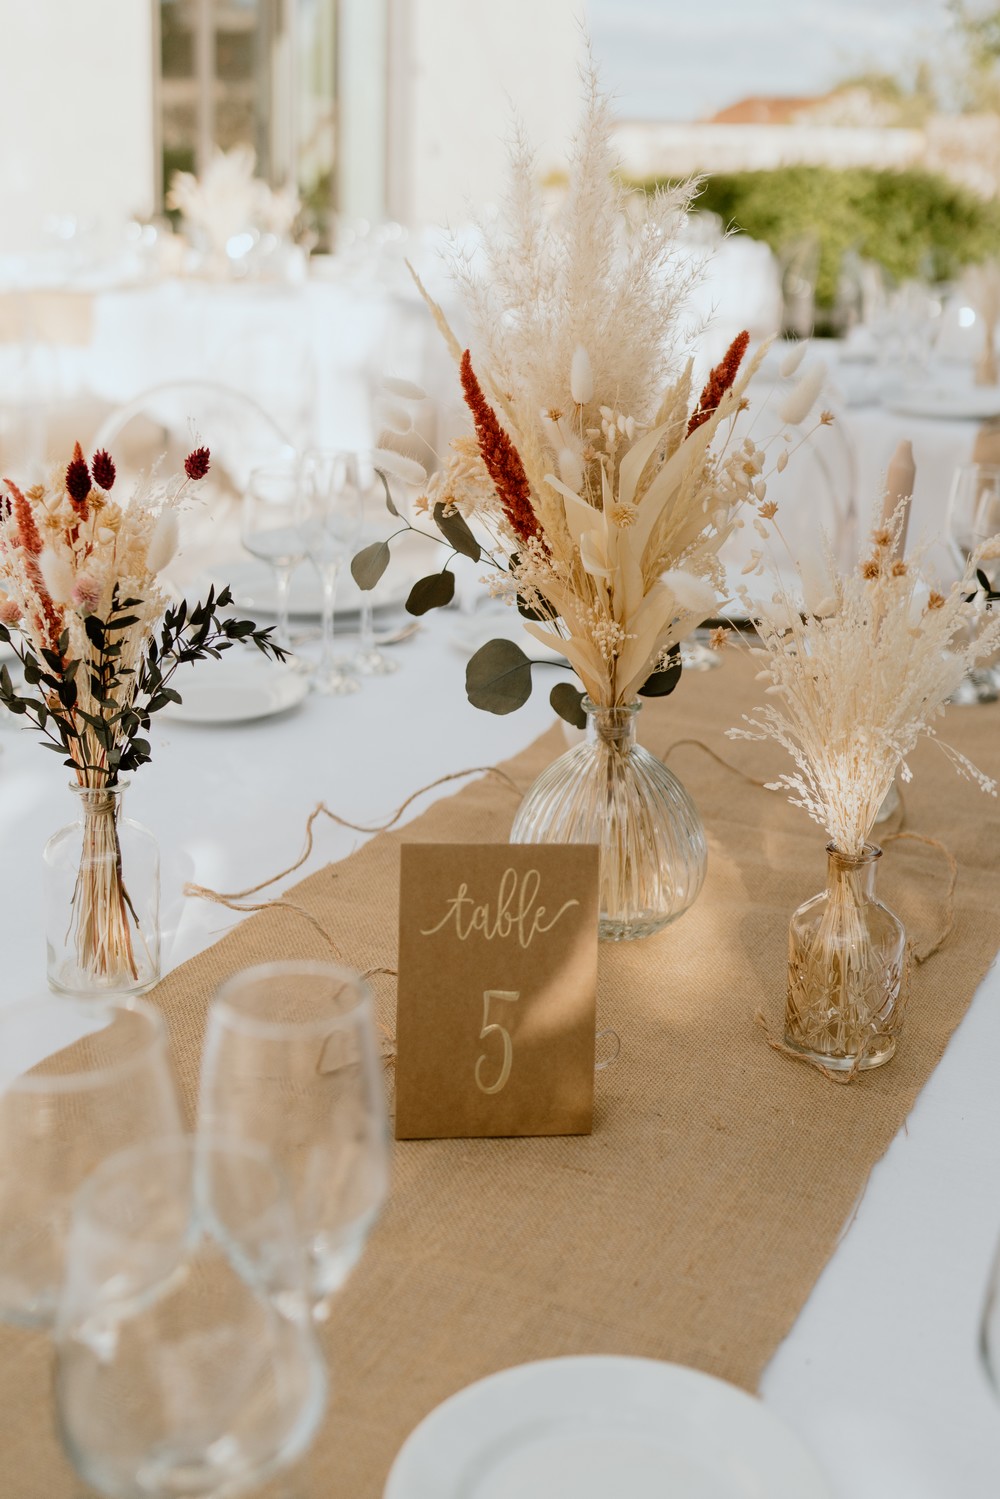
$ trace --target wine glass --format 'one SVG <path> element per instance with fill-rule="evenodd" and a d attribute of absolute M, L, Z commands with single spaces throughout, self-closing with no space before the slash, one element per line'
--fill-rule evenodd
<path fill-rule="evenodd" d="M 106 1160 L 82 1188 L 74 1204 L 67 1269 L 56 1325 L 55 1400 L 60 1439 L 79 1476 L 109 1499 L 227 1499 L 254 1489 L 301 1457 L 315 1434 L 325 1406 L 326 1376 L 313 1329 L 287 1185 L 266 1152 L 246 1143 L 179 1136 L 134 1146 Z"/>
<path fill-rule="evenodd" d="M 395 673 L 399 668 L 399 663 L 383 653 L 376 643 L 374 631 L 374 609 L 371 590 L 362 590 L 359 618 L 359 647 L 352 663 L 357 670 L 366 675 L 385 675 Z M 374 453 L 364 450 L 357 450 L 343 455 L 348 463 L 348 471 L 357 487 L 362 499 L 362 505 L 376 496 L 380 483 L 376 471 Z"/>
<path fill-rule="evenodd" d="M 947 528 L 948 540 L 957 565 L 963 572 L 977 546 L 1000 531 L 1000 465 L 968 463 L 957 466 L 953 476 L 949 498 Z M 996 669 L 985 665 L 972 668 L 961 686 L 950 700 L 960 705 L 995 701 L 1000 693 L 1000 680 Z M 983 566 L 989 577 L 991 566 L 995 571 L 996 563 Z M 995 577 L 991 577 L 991 582 L 995 587 Z"/>
<path fill-rule="evenodd" d="M 290 650 L 289 619 L 289 591 L 292 572 L 307 556 L 305 500 L 299 466 L 295 460 L 251 468 L 242 507 L 242 542 L 248 552 L 269 564 L 274 572 L 277 598 L 277 641 L 284 649 Z"/>
<path fill-rule="evenodd" d="M 357 543 L 362 523 L 362 496 L 349 455 L 330 450 L 310 449 L 302 457 L 302 476 L 306 505 L 305 531 L 308 554 L 319 574 L 323 593 L 321 655 L 312 677 L 313 690 L 326 695 L 340 695 L 359 691 L 359 683 L 333 656 L 335 606 L 337 581 L 344 562 Z"/>
<path fill-rule="evenodd" d="M 244 970 L 223 984 L 210 1008 L 200 1083 L 199 1129 L 254 1141 L 269 1149 L 289 1180 L 317 1318 L 327 1315 L 331 1296 L 341 1288 L 359 1258 L 384 1201 L 388 1185 L 388 1149 L 385 1098 L 369 992 L 358 975 L 333 965 L 290 960 Z"/>
<path fill-rule="evenodd" d="M 47 996 L 0 1009 L 0 1318 L 20 1325 L 51 1326 L 63 1277 L 71 1199 L 82 1182 L 100 1162 L 127 1144 L 181 1132 L 181 1116 L 168 1057 L 166 1030 L 160 1014 L 139 1000 L 112 999 L 98 1006 Z"/>

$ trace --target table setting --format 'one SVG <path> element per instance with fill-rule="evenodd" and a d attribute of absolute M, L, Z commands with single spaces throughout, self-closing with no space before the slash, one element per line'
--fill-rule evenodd
<path fill-rule="evenodd" d="M 507 209 L 479 224 L 475 258 L 454 252 L 450 300 L 410 268 L 466 421 L 446 445 L 426 416 L 436 394 L 410 375 L 380 374 L 349 442 L 300 431 L 257 461 L 213 475 L 214 433 L 199 429 L 182 460 L 146 469 L 127 444 L 77 444 L 43 482 L 8 476 L 0 509 L 0 670 L 1 921 L 9 982 L 0 1021 L 0 1448 L 17 1499 L 337 1499 L 531 1499 L 562 1493 L 691 1499 L 846 1499 L 988 1493 L 996 1471 L 1000 1208 L 985 1191 L 1000 1114 L 992 1074 L 997 1021 L 1000 474 L 983 447 L 937 465 L 895 425 L 929 408 L 868 413 L 885 457 L 851 466 L 857 410 L 838 411 L 828 349 L 734 337 L 698 365 L 692 350 L 690 188 L 649 195 L 640 224 L 613 176 L 612 109 L 591 69 L 564 200 L 548 206 L 523 141 L 512 148 Z M 804 516 L 817 462 L 838 505 Z M 57 825 L 68 779 L 77 820 Z"/>

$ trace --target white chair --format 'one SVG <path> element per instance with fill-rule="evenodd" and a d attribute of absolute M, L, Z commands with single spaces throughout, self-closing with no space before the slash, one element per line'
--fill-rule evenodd
<path fill-rule="evenodd" d="M 181 558 L 169 571 L 177 584 L 195 575 L 215 561 L 227 560 L 240 553 L 239 508 L 252 467 L 294 457 L 295 447 L 267 411 L 253 397 L 215 381 L 191 379 L 161 384 L 141 393 L 108 415 L 92 438 L 88 453 L 104 448 L 110 452 L 118 469 L 122 494 L 127 494 L 127 485 L 159 463 L 163 474 L 180 473 L 186 453 L 203 444 L 212 451 L 209 477 L 192 488 L 190 505 L 183 510 L 181 524 Z"/>
<path fill-rule="evenodd" d="M 215 381 L 191 379 L 167 383 L 148 389 L 108 414 L 93 437 L 91 451 L 106 447 L 120 465 L 130 472 L 143 471 L 162 456 L 168 470 L 179 467 L 192 446 L 209 446 L 218 478 L 226 477 L 237 494 L 243 491 L 250 468 L 294 455 L 294 446 L 273 418 L 252 396 Z"/>

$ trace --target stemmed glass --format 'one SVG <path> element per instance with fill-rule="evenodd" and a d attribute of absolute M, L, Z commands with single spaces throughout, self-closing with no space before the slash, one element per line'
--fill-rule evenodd
<path fill-rule="evenodd" d="M 111 1000 L 98 1007 L 55 997 L 27 1001 L 0 1009 L 0 1318 L 21 1325 L 51 1327 L 63 1278 L 71 1202 L 78 1187 L 95 1167 L 128 1144 L 181 1133 L 181 1116 L 169 1062 L 165 1026 L 158 1012 L 138 1000 Z"/>
<path fill-rule="evenodd" d="M 254 1489 L 301 1457 L 315 1434 L 325 1405 L 326 1377 L 311 1321 L 302 1262 L 286 1185 L 268 1154 L 248 1143 L 179 1137 L 135 1146 L 106 1160 L 82 1188 L 74 1204 L 67 1269 L 56 1325 L 55 1409 L 63 1446 L 81 1478 L 111 1499 L 227 1499 Z"/>
<path fill-rule="evenodd" d="M 400 668 L 398 662 L 385 655 L 377 645 L 374 633 L 374 608 L 370 591 L 362 591 L 359 619 L 359 648 L 352 663 L 358 671 L 366 675 L 387 675 L 395 672 Z M 343 455 L 348 462 L 348 473 L 352 475 L 363 503 L 376 495 L 379 482 L 377 477 L 374 454 L 365 450 L 357 450 Z"/>
<path fill-rule="evenodd" d="M 317 1319 L 325 1318 L 332 1295 L 341 1288 L 359 1258 L 384 1201 L 388 1186 L 387 1120 L 382 1075 L 369 994 L 359 975 L 333 965 L 288 961 L 245 970 L 223 984 L 210 1008 L 200 1083 L 199 1129 L 253 1141 L 269 1149 L 289 1181 Z"/>
<path fill-rule="evenodd" d="M 242 542 L 247 551 L 270 565 L 274 572 L 277 598 L 277 638 L 280 645 L 290 651 L 289 614 L 289 592 L 292 572 L 307 556 L 305 527 L 306 515 L 305 500 L 298 461 L 289 461 L 252 468 L 250 472 L 242 509 Z"/>
<path fill-rule="evenodd" d="M 305 535 L 308 554 L 319 574 L 323 593 L 321 656 L 312 678 L 313 690 L 326 695 L 340 695 L 359 691 L 359 682 L 334 659 L 333 650 L 336 587 L 341 568 L 357 542 L 362 526 L 362 496 L 350 455 L 328 450 L 310 449 L 303 454 L 302 477 L 306 507 Z"/>
<path fill-rule="evenodd" d="M 1000 465 L 970 463 L 957 466 L 953 477 L 949 499 L 947 527 L 949 543 L 958 567 L 964 570 L 972 553 L 981 542 L 1000 532 Z M 1000 693 L 1000 680 L 996 669 L 988 666 L 977 666 L 970 671 L 965 681 L 951 699 L 957 704 L 970 704 L 995 701 Z"/>

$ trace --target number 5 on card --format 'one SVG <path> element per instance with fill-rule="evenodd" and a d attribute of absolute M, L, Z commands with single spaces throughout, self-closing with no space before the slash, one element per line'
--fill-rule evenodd
<path fill-rule="evenodd" d="M 404 845 L 401 851 L 400 925 L 396 1077 L 396 1132 L 397 1138 L 587 1133 L 592 1125 L 598 905 L 598 850 L 577 846 L 437 845 Z"/>

